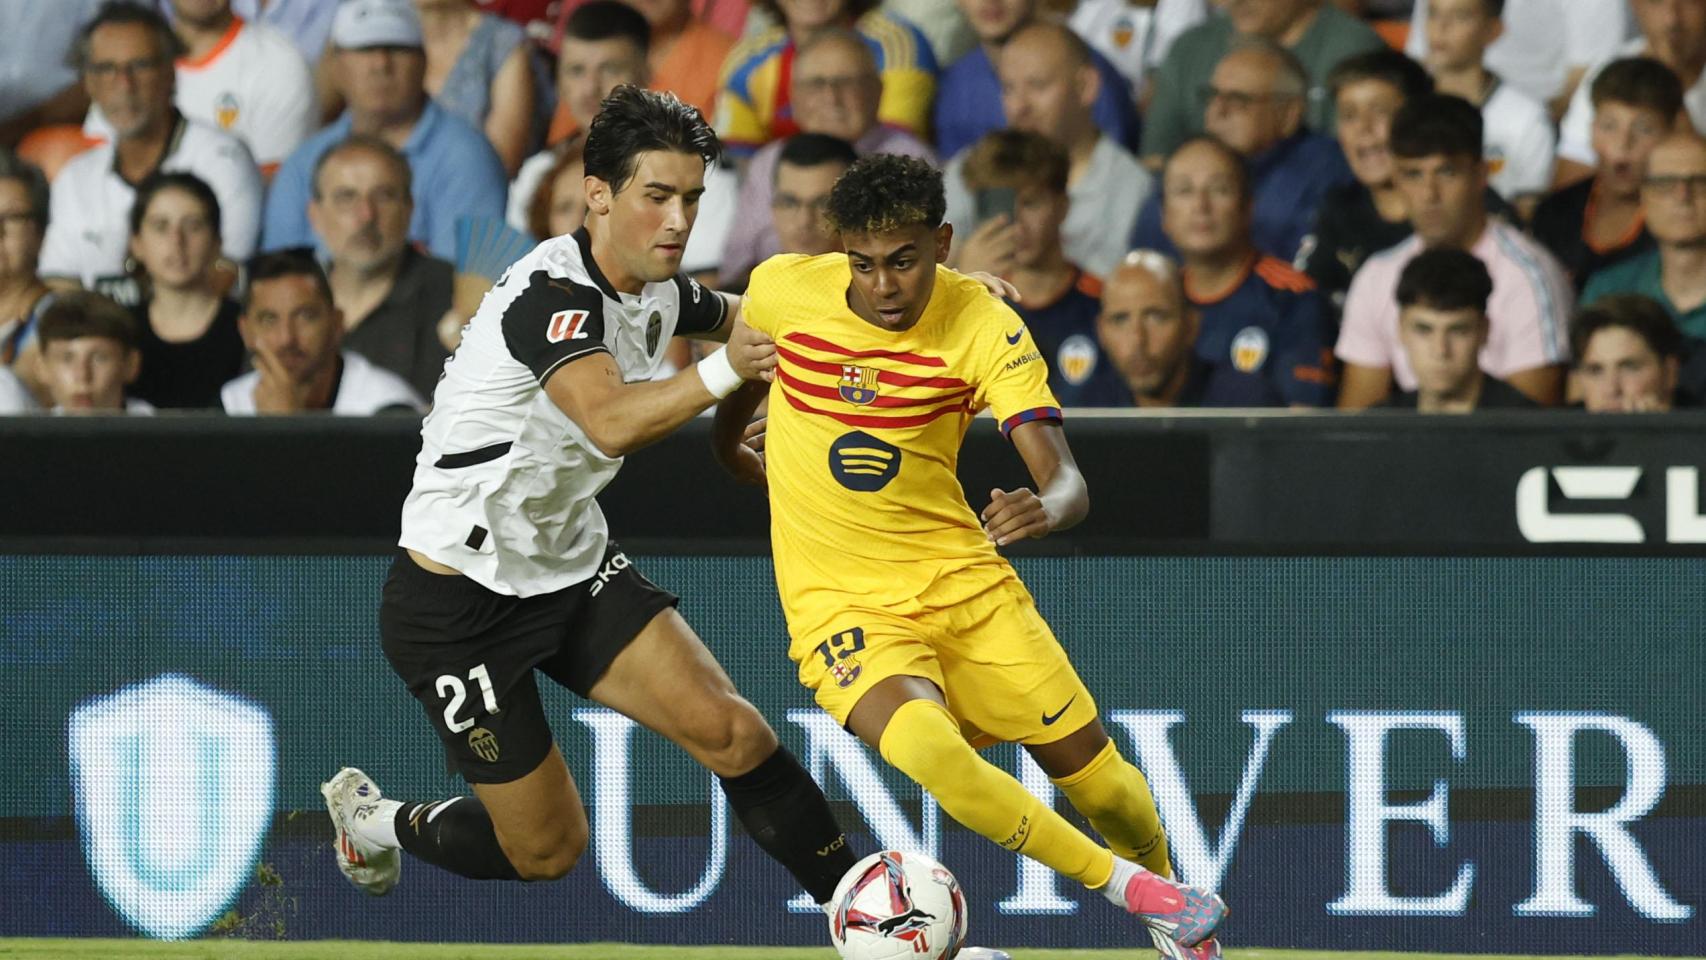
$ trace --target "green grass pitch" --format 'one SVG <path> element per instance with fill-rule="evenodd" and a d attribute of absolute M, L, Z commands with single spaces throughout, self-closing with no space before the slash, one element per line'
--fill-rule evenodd
<path fill-rule="evenodd" d="M 317 941 L 307 942 L 267 942 L 208 940 L 179 943 L 162 943 L 132 940 L 37 939 L 0 939 L 0 960 L 836 960 L 830 949 L 664 946 L 636 946 L 612 944 L 541 945 L 421 944 Z M 1014 949 L 1014 960 L 1129 960 L 1154 956 L 1151 950 L 1074 950 Z M 1352 955 L 1341 952 L 1229 948 L 1227 960 L 1345 960 Z M 1457 955 L 1410 953 L 1358 953 L 1354 960 L 1564 960 L 1568 958 L 1501 955 Z M 1634 957 L 1600 958 L 1592 960 L 1635 960 Z"/>

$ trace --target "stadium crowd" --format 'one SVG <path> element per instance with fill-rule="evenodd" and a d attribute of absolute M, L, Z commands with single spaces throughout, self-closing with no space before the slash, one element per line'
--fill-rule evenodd
<path fill-rule="evenodd" d="M 580 135 L 603 97 L 622 82 L 670 90 L 712 118 L 728 156 L 711 170 L 682 267 L 701 281 L 735 292 L 767 256 L 839 249 L 823 213 L 831 184 L 861 154 L 906 153 L 942 164 L 955 236 L 949 265 L 1008 278 L 1064 406 L 1388 408 L 1433 412 L 1576 406 L 1592 411 L 1664 411 L 1706 399 L 1706 0 L 832 0 L 0 0 L 0 386 L 0 413 L 221 409 L 230 414 L 422 411 L 478 297 L 533 241 L 578 230 L 585 213 Z M 670 348 L 678 369 L 694 352 L 681 340 Z"/>

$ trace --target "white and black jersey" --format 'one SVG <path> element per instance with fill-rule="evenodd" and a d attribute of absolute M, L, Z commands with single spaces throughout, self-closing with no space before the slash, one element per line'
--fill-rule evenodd
<path fill-rule="evenodd" d="M 611 354 L 627 382 L 648 381 L 659 368 L 672 335 L 714 331 L 726 321 L 724 298 L 682 275 L 665 282 L 647 284 L 637 296 L 616 291 L 595 265 L 585 229 L 545 242 L 512 266 L 481 302 L 436 388 L 431 412 L 424 421 L 413 486 L 403 506 L 400 545 L 453 568 L 496 593 L 525 597 L 559 590 L 595 576 L 607 542 L 607 526 L 594 496 L 613 478 L 623 461 L 605 456 L 548 396 L 542 385 L 560 366 L 597 351 Z"/>

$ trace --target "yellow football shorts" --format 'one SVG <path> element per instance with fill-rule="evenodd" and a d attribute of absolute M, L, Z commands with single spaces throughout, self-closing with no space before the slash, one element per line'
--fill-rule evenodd
<path fill-rule="evenodd" d="M 802 683 L 814 692 L 816 702 L 842 726 L 861 697 L 878 682 L 891 676 L 915 676 L 930 680 L 944 692 L 947 705 L 968 740 L 978 747 L 997 742 L 1041 744 L 1060 740 L 1098 717 L 1095 703 L 1021 581 L 1007 575 L 991 589 L 939 609 L 924 605 L 901 613 L 859 607 L 852 596 L 843 612 L 818 629 L 796 635 L 789 646 Z"/>

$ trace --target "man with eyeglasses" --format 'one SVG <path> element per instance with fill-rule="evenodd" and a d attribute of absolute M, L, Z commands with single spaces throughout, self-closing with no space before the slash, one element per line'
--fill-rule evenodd
<path fill-rule="evenodd" d="M 1328 192 L 1355 179 L 1336 141 L 1304 128 L 1308 78 L 1304 66 L 1285 48 L 1263 39 L 1240 39 L 1218 64 L 1204 94 L 1207 105 L 1204 121 L 1205 131 L 1235 149 L 1248 163 L 1254 198 L 1251 214 L 1251 234 L 1257 249 L 1286 261 L 1294 260 L 1315 225 L 1317 212 Z M 1161 227 L 1160 204 L 1148 203 L 1133 233 L 1131 248 L 1175 252 Z"/>
<path fill-rule="evenodd" d="M 913 156 L 933 162 L 936 156 L 927 144 L 904 130 L 877 122 L 883 80 L 869 44 L 855 31 L 836 29 L 815 35 L 800 44 L 792 65 L 790 98 L 794 121 L 802 132 L 830 136 L 850 144 L 858 155 L 889 153 Z M 772 219 L 761 215 L 736 216 L 724 243 L 719 282 L 726 288 L 744 286 L 746 276 L 762 261 L 784 250 Z M 758 149 L 746 164 L 736 209 L 753 213 L 773 209 L 778 166 L 786 141 L 778 139 Z"/>
<path fill-rule="evenodd" d="M 1366 23 L 1340 10 L 1336 4 L 1322 0 L 1228 0 L 1223 5 L 1226 16 L 1214 16 L 1178 36 L 1151 85 L 1155 95 L 1145 114 L 1142 153 L 1145 164 L 1155 169 L 1185 138 L 1201 130 L 1208 104 L 1204 91 L 1217 65 L 1239 37 L 1264 39 L 1289 49 L 1304 66 L 1310 80 L 1306 98 L 1306 122 L 1313 131 L 1332 132 L 1334 104 L 1325 84 L 1330 71 L 1343 59 L 1385 45 Z"/>
<path fill-rule="evenodd" d="M 334 305 L 343 316 L 343 348 L 364 355 L 369 361 L 406 379 L 421 396 L 431 396 L 449 354 L 436 332 L 440 320 L 452 307 L 454 272 L 451 263 L 416 250 L 408 243 L 408 226 L 413 209 L 411 174 L 406 158 L 382 139 L 355 135 L 327 152 L 317 166 L 308 217 L 330 256 L 326 266 Z"/>
<path fill-rule="evenodd" d="M 1659 143 L 1650 154 L 1641 188 L 1641 203 L 1647 229 L 1658 245 L 1656 250 L 1604 269 L 1589 279 L 1582 302 L 1586 307 L 1614 294 L 1637 293 L 1651 298 L 1665 307 L 1685 335 L 1706 338 L 1706 141 L 1681 124 L 1678 131 Z"/>
<path fill-rule="evenodd" d="M 259 228 L 262 180 L 251 154 L 239 139 L 212 126 L 184 117 L 173 105 L 175 81 L 173 60 L 184 47 L 160 14 L 138 3 L 107 3 L 82 31 L 71 55 L 88 92 L 112 128 L 112 139 L 71 159 L 52 184 L 49 222 L 40 259 L 40 274 L 66 285 L 80 284 L 130 304 L 136 300 L 135 286 L 123 270 L 130 233 L 128 219 L 137 184 L 156 171 L 189 172 L 210 184 L 219 202 L 224 256 L 239 262 L 253 252 Z"/>
<path fill-rule="evenodd" d="M 1182 283 L 1188 305 L 1201 317 L 1194 348 L 1198 361 L 1205 366 L 1202 405 L 1236 407 L 1324 407 L 1332 403 L 1334 377 L 1329 354 L 1326 303 L 1310 278 L 1279 259 L 1259 252 L 1251 240 L 1252 186 L 1243 159 L 1232 147 L 1207 134 L 1187 140 L 1165 163 L 1162 180 L 1163 226 L 1182 259 Z"/>

